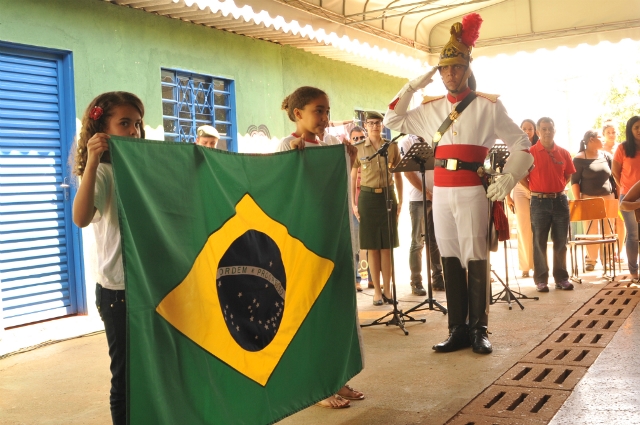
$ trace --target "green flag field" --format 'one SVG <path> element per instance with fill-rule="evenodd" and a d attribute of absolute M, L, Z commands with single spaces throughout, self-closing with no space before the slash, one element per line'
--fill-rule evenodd
<path fill-rule="evenodd" d="M 126 287 L 128 339 L 128 420 L 131 425 L 220 424 L 271 424 L 333 394 L 363 367 L 354 285 L 354 269 L 351 238 L 348 166 L 343 145 L 264 155 L 237 154 L 185 143 L 160 142 L 111 136 L 110 147 L 120 218 Z"/>

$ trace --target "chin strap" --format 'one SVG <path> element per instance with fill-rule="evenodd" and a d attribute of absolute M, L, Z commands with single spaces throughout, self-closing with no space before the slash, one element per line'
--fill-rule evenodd
<path fill-rule="evenodd" d="M 468 81 L 472 73 L 470 66 L 468 66 L 463 77 L 457 87 L 456 86 L 457 93 L 460 93 L 461 92 L 460 87 L 464 82 Z M 471 90 L 475 90 L 475 87 L 474 89 Z"/>

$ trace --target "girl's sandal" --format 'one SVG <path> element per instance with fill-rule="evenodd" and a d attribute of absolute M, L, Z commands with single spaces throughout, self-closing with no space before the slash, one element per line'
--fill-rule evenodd
<path fill-rule="evenodd" d="M 336 394 L 329 397 L 317 403 L 316 402 L 316 406 L 333 409 L 337 409 L 348 408 L 350 405 L 349 401 L 340 396 Z"/>
<path fill-rule="evenodd" d="M 363 400 L 365 397 L 363 393 L 358 391 L 354 389 L 348 385 L 345 384 L 338 392 L 337 395 L 348 400 Z"/>

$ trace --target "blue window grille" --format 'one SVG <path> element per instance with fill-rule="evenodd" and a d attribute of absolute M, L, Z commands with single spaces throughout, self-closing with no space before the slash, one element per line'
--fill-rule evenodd
<path fill-rule="evenodd" d="M 195 143 L 197 127 L 204 125 L 213 125 L 218 131 L 221 137 L 218 143 L 218 148 L 237 152 L 235 109 L 234 81 L 215 77 L 168 69 L 161 69 L 161 77 L 163 112 L 163 124 L 166 141 Z"/>

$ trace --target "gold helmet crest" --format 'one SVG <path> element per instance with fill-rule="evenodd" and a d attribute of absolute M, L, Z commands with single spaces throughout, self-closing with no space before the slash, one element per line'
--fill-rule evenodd
<path fill-rule="evenodd" d="M 460 64 L 468 67 L 472 59 L 471 52 L 479 35 L 479 31 L 482 20 L 479 14 L 473 13 L 463 17 L 462 22 L 457 22 L 452 25 L 450 31 L 451 36 L 449 42 L 444 46 L 439 59 L 438 67 Z"/>

